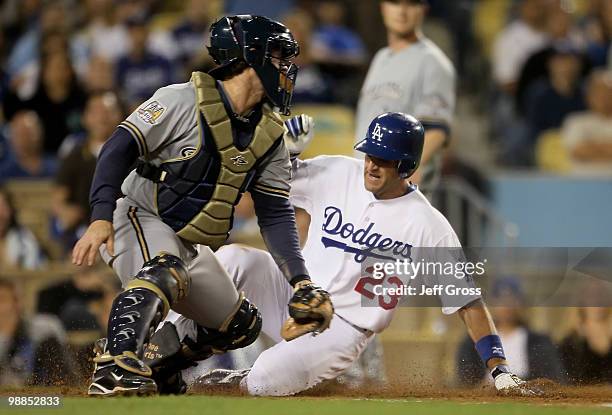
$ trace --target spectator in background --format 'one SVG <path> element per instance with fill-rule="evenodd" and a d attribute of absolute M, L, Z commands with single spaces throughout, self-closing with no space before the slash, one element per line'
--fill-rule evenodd
<path fill-rule="evenodd" d="M 21 36 L 37 21 L 41 8 L 41 0 L 5 0 L 0 3 L 0 25 L 5 28 L 7 39 L 10 44 L 14 45 Z"/>
<path fill-rule="evenodd" d="M 84 83 L 87 93 L 92 94 L 99 93 L 105 91 L 110 91 L 115 89 L 114 67 L 111 61 L 101 56 L 93 56 L 89 62 L 88 61 L 87 71 L 84 78 Z"/>
<path fill-rule="evenodd" d="M 491 116 L 491 131 L 499 146 L 498 162 L 506 166 L 522 167 L 531 165 L 530 151 L 525 151 L 527 139 L 529 135 L 525 121 L 517 111 L 517 103 L 515 99 L 518 89 L 521 71 L 530 56 L 536 52 L 541 50 L 548 44 L 547 17 L 553 2 L 559 0 L 520 0 L 518 6 L 518 18 L 511 22 L 498 34 L 493 47 L 492 66 L 493 78 L 495 85 Z"/>
<path fill-rule="evenodd" d="M 337 0 L 324 0 L 317 6 L 317 16 L 319 21 L 319 25 L 313 36 L 312 47 L 312 54 L 315 60 L 322 62 L 346 65 L 360 65 L 365 63 L 366 55 L 366 51 L 363 43 L 358 34 L 346 27 L 346 11 L 344 6 Z"/>
<path fill-rule="evenodd" d="M 440 173 L 442 149 L 450 138 L 450 128 L 455 107 L 455 71 L 451 62 L 437 46 L 422 33 L 422 27 L 427 11 L 427 0 L 383 0 L 381 4 L 381 11 L 387 32 L 388 46 L 379 50 L 373 59 L 361 91 L 357 112 L 356 125 L 356 142 L 365 137 L 369 123 L 380 114 L 391 111 L 408 113 L 413 115 L 421 121 L 425 129 L 425 141 L 420 167 L 409 179 L 418 185 L 424 193 L 432 192 Z"/>
<path fill-rule="evenodd" d="M 90 60 L 94 57 L 99 57 L 110 63 L 114 63 L 122 56 L 128 52 L 129 39 L 127 31 L 125 27 L 119 19 L 116 12 L 114 0 L 86 0 L 84 4 L 86 17 L 86 21 L 83 28 L 74 37 L 71 45 L 76 57 L 75 60 L 75 66 L 82 80 L 87 76 Z"/>
<path fill-rule="evenodd" d="M 177 26 L 172 29 L 172 37 L 177 49 L 177 53 L 176 57 L 185 72 L 189 74 L 196 69 L 206 71 L 214 65 L 205 49 L 204 45 L 207 44 L 208 30 L 210 23 L 210 18 L 209 14 L 210 2 L 207 0 L 190 0 L 185 2 L 184 18 Z"/>
<path fill-rule="evenodd" d="M 60 323 L 56 318 L 49 316 L 36 315 L 29 319 L 23 318 L 15 285 L 10 281 L 0 278 L 0 386 L 7 386 L 20 387 L 28 385 L 57 385 L 66 382 L 73 377 L 72 369 L 73 365 L 65 352 L 65 334 Z"/>
<path fill-rule="evenodd" d="M 16 213 L 9 193 L 4 189 L 0 187 L 0 268 L 11 268 L 34 269 L 41 267 L 43 263 L 44 258 L 37 240 L 31 231 L 19 224 L 16 217 Z"/>
<path fill-rule="evenodd" d="M 514 95 L 521 68 L 531 54 L 543 48 L 547 42 L 547 33 L 545 32 L 547 15 L 551 0 L 520 0 L 518 7 L 519 13 L 518 19 L 510 23 L 499 33 L 495 42 L 493 54 L 493 77 L 499 89 L 505 94 Z"/>
<path fill-rule="evenodd" d="M 548 39 L 544 47 L 531 54 L 521 68 L 515 95 L 515 103 L 518 115 L 523 117 L 526 113 L 525 98 L 528 90 L 535 83 L 551 76 L 549 64 L 550 57 L 555 54 L 561 49 L 574 53 L 580 57 L 583 72 L 585 76 L 592 68 L 586 56 L 581 53 L 585 50 L 586 41 L 584 33 L 578 27 L 573 10 L 567 0 L 552 0 L 549 9 L 546 19 L 545 29 Z"/>
<path fill-rule="evenodd" d="M 577 384 L 612 383 L 612 309 L 603 307 L 586 307 L 578 309 L 579 321 L 572 333 L 563 340 L 560 346 L 560 354 L 567 371 L 569 382 Z"/>
<path fill-rule="evenodd" d="M 612 41 L 612 3 L 608 0 L 602 0 L 594 2 L 594 8 L 585 25 L 588 38 L 587 45 L 587 53 L 593 67 L 606 67 L 610 68 L 610 45 Z"/>
<path fill-rule="evenodd" d="M 499 143 L 501 151 L 500 162 L 506 165 L 530 167 L 534 165 L 534 145 L 540 133 L 549 128 L 558 128 L 563 119 L 569 112 L 580 110 L 583 105 L 581 97 L 581 79 L 591 68 L 589 61 L 582 52 L 585 46 L 585 36 L 576 23 L 574 13 L 570 3 L 563 0 L 549 0 L 543 28 L 547 37 L 545 45 L 532 53 L 520 69 L 520 75 L 514 89 L 514 109 L 510 105 L 510 94 L 500 94 L 496 114 L 499 120 L 496 124 L 497 132 L 501 139 Z M 542 106 L 538 104 L 550 104 L 550 106 Z"/>
<path fill-rule="evenodd" d="M 85 95 L 78 83 L 68 53 L 58 50 L 44 55 L 41 61 L 41 73 L 37 89 L 32 98 L 22 103 L 21 107 L 36 112 L 42 123 L 44 134 L 43 148 L 45 153 L 50 156 L 55 156 L 64 138 L 70 134 L 79 131 L 81 127 L 80 122 L 81 111 L 85 101 Z"/>
<path fill-rule="evenodd" d="M 56 177 L 52 195 L 52 205 L 60 240 L 66 251 L 70 250 L 89 224 L 90 209 L 89 204 L 89 191 L 95 170 L 98 155 L 102 147 L 124 116 L 121 103 L 115 94 L 111 92 L 102 92 L 90 96 L 87 102 L 83 116 L 83 121 L 86 132 L 85 140 L 76 144 L 60 162 L 59 169 Z"/>
<path fill-rule="evenodd" d="M 281 16 L 284 16 L 292 11 L 295 5 L 295 0 L 225 0 L 225 15 L 237 15 L 244 14 L 261 15 L 276 20 L 280 20 Z"/>
<path fill-rule="evenodd" d="M 602 174 L 608 176 L 612 173 L 612 71 L 596 70 L 591 75 L 588 82 L 586 99 L 588 107 L 587 111 L 570 115 L 563 124 L 561 132 L 562 138 L 569 155 L 572 167 L 572 172 L 578 174 Z"/>
<path fill-rule="evenodd" d="M 118 61 L 116 69 L 116 84 L 123 94 L 125 102 L 130 110 L 134 108 L 152 95 L 160 87 L 173 83 L 176 75 L 171 63 L 166 59 L 149 51 L 147 46 L 149 34 L 149 18 L 145 15 L 139 14 L 128 18 L 127 23 L 130 42 L 130 51 Z"/>
<path fill-rule="evenodd" d="M 63 33 L 65 38 L 70 29 L 71 15 L 67 12 L 64 2 L 56 0 L 47 2 L 32 13 L 31 18 L 25 25 L 26 29 L 13 46 L 6 65 L 12 88 L 17 94 L 20 100 L 28 100 L 35 91 L 40 71 L 40 57 L 47 53 L 45 49 L 45 39 L 49 33 Z M 33 2 L 28 0 L 29 5 L 23 5 L 29 10 Z"/>
<path fill-rule="evenodd" d="M 566 116 L 573 112 L 583 111 L 585 107 L 582 86 L 582 55 L 570 44 L 557 44 L 548 60 L 548 79 L 542 79 L 531 86 L 527 92 L 525 104 L 529 135 L 528 148 L 532 151 L 538 137 L 546 130 L 560 128 Z M 533 158 L 532 153 L 528 157 Z"/>
<path fill-rule="evenodd" d="M 492 298 L 489 302 L 491 311 L 496 328 L 504 346 L 505 355 L 511 363 L 510 370 L 519 377 L 526 380 L 545 378 L 558 382 L 564 382 L 564 371 L 557 350 L 548 336 L 530 330 L 521 314 L 525 307 L 522 290 L 519 281 L 514 278 L 502 278 L 494 282 L 492 289 Z M 474 386 L 486 380 L 491 380 L 470 338 L 468 336 L 459 346 L 456 365 L 458 380 L 462 386 Z"/>
<path fill-rule="evenodd" d="M 21 111 L 14 116 L 10 123 L 10 127 L 9 144 L 10 142 L 9 154 L 4 162 L 0 163 L 0 183 L 12 179 L 23 179 L 46 178 L 52 177 L 55 173 L 56 169 L 56 161 L 51 157 L 46 157 L 43 153 L 43 132 L 40 120 L 34 111 Z"/>
<path fill-rule="evenodd" d="M 311 52 L 312 39 L 314 23 L 312 17 L 305 11 L 299 9 L 284 17 L 283 21 L 293 34 L 300 47 L 300 54 L 293 60 L 299 67 L 299 75 L 294 86 L 292 104 L 309 103 L 328 103 L 333 101 L 333 92 L 332 87 L 329 81 L 322 72 L 318 64 L 314 62 Z"/>

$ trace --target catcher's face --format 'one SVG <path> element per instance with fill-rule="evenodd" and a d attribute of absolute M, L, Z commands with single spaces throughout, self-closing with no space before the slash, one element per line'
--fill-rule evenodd
<path fill-rule="evenodd" d="M 398 161 L 393 161 L 385 160 L 366 154 L 364 166 L 364 183 L 366 190 L 371 191 L 378 200 L 390 199 L 402 196 L 406 190 L 406 183 L 400 176 L 398 172 Z"/>

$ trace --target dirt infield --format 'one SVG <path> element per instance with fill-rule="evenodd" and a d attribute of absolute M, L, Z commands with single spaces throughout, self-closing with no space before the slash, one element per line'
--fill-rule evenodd
<path fill-rule="evenodd" d="M 612 403 L 612 385 L 575 387 L 559 385 L 549 380 L 537 380 L 529 383 L 545 392 L 541 397 L 529 397 L 510 395 L 501 395 L 491 386 L 468 389 L 451 388 L 442 390 L 428 386 L 405 386 L 379 387 L 352 389 L 333 383 L 329 383 L 299 394 L 300 397 L 323 398 L 385 399 L 411 399 L 457 400 L 473 402 L 489 402 L 520 401 L 538 404 L 567 404 L 594 405 L 606 403 Z M 216 388 L 200 388 L 196 390 L 190 389 L 189 394 L 240 396 L 245 395 L 236 388 Z"/>
<path fill-rule="evenodd" d="M 529 397 L 502 395 L 498 394 L 492 386 L 486 386 L 470 389 L 448 389 L 442 390 L 428 386 L 407 386 L 403 385 L 388 387 L 378 387 L 351 389 L 336 383 L 328 383 L 300 394 L 299 397 L 314 398 L 390 399 L 413 399 L 446 400 L 473 402 L 487 402 L 491 403 L 509 401 L 542 404 L 596 405 L 607 403 L 612 403 L 612 385 L 575 387 L 559 385 L 547 380 L 538 380 L 530 382 L 545 393 L 540 397 Z M 82 388 L 69 387 L 0 388 L 0 396 L 17 395 L 15 394 L 43 395 L 57 394 L 67 397 L 81 397 L 86 396 L 86 386 Z M 237 388 L 211 387 L 188 391 L 188 395 L 245 396 Z"/>

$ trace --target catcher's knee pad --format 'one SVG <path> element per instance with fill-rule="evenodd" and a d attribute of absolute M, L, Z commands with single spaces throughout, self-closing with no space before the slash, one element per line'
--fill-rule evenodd
<path fill-rule="evenodd" d="M 109 351 L 112 356 L 117 356 L 127 351 L 135 353 L 138 357 L 142 356 L 144 346 L 151 336 L 155 328 L 167 314 L 171 306 L 186 295 L 189 289 L 190 281 L 186 268 L 181 259 L 175 256 L 167 254 L 162 254 L 145 263 L 135 279 L 128 284 L 125 291 L 119 294 L 114 301 L 109 318 L 108 327 Z"/>
<path fill-rule="evenodd" d="M 135 279 L 128 284 L 128 288 L 135 287 L 141 287 L 150 289 L 159 295 L 164 297 L 169 308 L 188 294 L 191 284 L 191 280 L 185 264 L 180 258 L 174 255 L 166 253 L 160 253 L 159 255 L 144 263 L 143 267 L 137 275 Z"/>
<path fill-rule="evenodd" d="M 245 347 L 253 343 L 257 338 L 261 330 L 262 324 L 262 319 L 259 310 L 241 293 L 240 298 L 235 308 L 219 329 L 212 329 L 198 326 L 197 337 L 197 341 L 189 344 L 188 340 L 186 345 L 194 352 L 194 355 L 204 356 L 208 353 L 223 353 L 227 351 Z"/>
<path fill-rule="evenodd" d="M 257 307 L 253 304 L 241 292 L 240 297 L 234 312 L 229 316 L 218 330 L 226 338 L 226 343 L 223 350 L 232 350 L 248 346 L 256 340 L 261 330 L 262 324 L 262 317 Z"/>

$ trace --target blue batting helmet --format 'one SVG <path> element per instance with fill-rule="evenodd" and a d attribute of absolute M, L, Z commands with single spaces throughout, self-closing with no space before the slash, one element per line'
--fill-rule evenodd
<path fill-rule="evenodd" d="M 355 145 L 355 149 L 366 154 L 385 160 L 399 160 L 398 171 L 401 177 L 410 177 L 419 166 L 424 144 L 424 129 L 421 123 L 414 117 L 407 114 L 395 112 L 389 112 L 378 116 L 370 123 L 366 137 Z"/>

